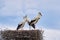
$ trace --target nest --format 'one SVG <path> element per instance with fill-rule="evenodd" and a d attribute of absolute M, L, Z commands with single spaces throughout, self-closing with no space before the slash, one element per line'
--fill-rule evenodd
<path fill-rule="evenodd" d="M 43 40 L 43 35 L 41 30 L 18 30 L 20 31 L 14 30 L 5 30 L 7 31 L 2 31 L 1 34 L 2 34 L 2 38 L 5 40 Z"/>

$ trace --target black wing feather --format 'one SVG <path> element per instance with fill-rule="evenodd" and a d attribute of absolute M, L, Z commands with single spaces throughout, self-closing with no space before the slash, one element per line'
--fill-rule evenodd
<path fill-rule="evenodd" d="M 31 23 L 35 21 L 37 20 L 31 20 Z"/>
<path fill-rule="evenodd" d="M 30 24 L 36 21 L 37 20 L 31 20 Z"/>
<path fill-rule="evenodd" d="M 19 24 L 17 28 L 17 30 L 23 25 L 21 24 Z"/>
<path fill-rule="evenodd" d="M 35 25 L 33 24 L 32 25 L 32 26 L 35 30 Z"/>

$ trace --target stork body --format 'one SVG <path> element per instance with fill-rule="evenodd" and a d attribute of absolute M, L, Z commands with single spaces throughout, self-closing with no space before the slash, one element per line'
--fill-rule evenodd
<path fill-rule="evenodd" d="M 17 30 L 24 27 L 24 26 L 26 22 L 26 16 L 24 17 L 22 22 L 18 24 L 17 29 Z"/>
<path fill-rule="evenodd" d="M 35 20 L 31 21 L 28 21 L 29 26 L 31 26 L 35 29 L 35 24 L 32 24 Z M 31 28 L 32 27 L 30 27 L 30 28 Z"/>
<path fill-rule="evenodd" d="M 37 16 L 32 20 L 29 20 L 27 17 L 27 21 L 30 27 L 31 25 L 35 30 L 35 25 L 41 17 L 43 15 L 39 12 Z"/>

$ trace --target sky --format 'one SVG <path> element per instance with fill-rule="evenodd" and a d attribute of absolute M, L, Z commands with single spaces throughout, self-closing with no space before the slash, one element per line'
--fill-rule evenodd
<path fill-rule="evenodd" d="M 59 36 L 60 38 L 59 32 L 60 34 L 60 17 L 59 19 L 60 15 L 60 0 L 0 0 L 0 29 L 6 29 L 4 28 L 11 29 L 16 29 L 16 28 L 18 24 L 19 23 L 23 20 L 23 16 L 28 15 L 29 18 L 32 19 L 39 13 L 37 12 L 41 12 L 43 16 L 41 18 L 37 24 L 35 25 L 39 27 L 37 27 L 38 29 L 43 28 L 43 29 L 45 32 L 44 36 L 45 35 L 47 35 L 46 39 L 47 38 L 46 40 L 50 39 L 51 40 L 60 40 Z M 25 26 L 26 29 L 28 27 L 29 28 L 27 24 Z M 50 35 L 50 33 L 51 33 L 51 34 Z M 56 34 L 55 35 L 55 33 L 56 33 Z M 52 37 L 52 35 L 53 35 L 53 36 Z"/>

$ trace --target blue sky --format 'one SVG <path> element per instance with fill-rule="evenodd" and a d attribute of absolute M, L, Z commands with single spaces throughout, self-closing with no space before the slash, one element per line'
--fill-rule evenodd
<path fill-rule="evenodd" d="M 60 0 L 0 0 L 0 28 L 3 28 L 5 25 L 7 28 L 16 28 L 19 22 L 21 22 L 23 20 L 23 16 L 28 15 L 29 18 L 33 19 L 35 15 L 36 16 L 38 12 L 41 12 L 43 16 L 41 18 L 38 23 L 35 25 L 38 26 L 39 29 L 40 27 L 46 28 L 46 29 L 50 29 L 51 30 L 52 29 L 52 30 L 54 29 L 54 30 L 60 30 Z M 26 25 L 27 26 L 27 25 Z M 57 31 L 56 31 L 57 32 Z M 60 32 L 60 31 L 59 32 Z M 58 33 L 57 33 L 58 34 Z M 49 34 L 50 35 L 50 34 Z M 57 39 L 58 39 L 58 38 Z"/>
<path fill-rule="evenodd" d="M 36 16 L 38 12 L 41 12 L 43 16 L 41 18 L 38 24 L 37 22 L 37 25 L 40 25 L 46 27 L 44 28 L 55 29 L 60 29 L 60 17 L 59 19 L 60 15 L 60 10 L 59 12 L 60 8 L 60 1 L 58 0 L 0 0 L 0 22 L 1 26 L 2 24 L 6 25 L 5 24 L 7 25 L 11 25 L 16 27 L 18 23 L 22 20 L 23 20 L 22 17 L 26 15 L 27 15 L 31 18 L 34 16 Z"/>

